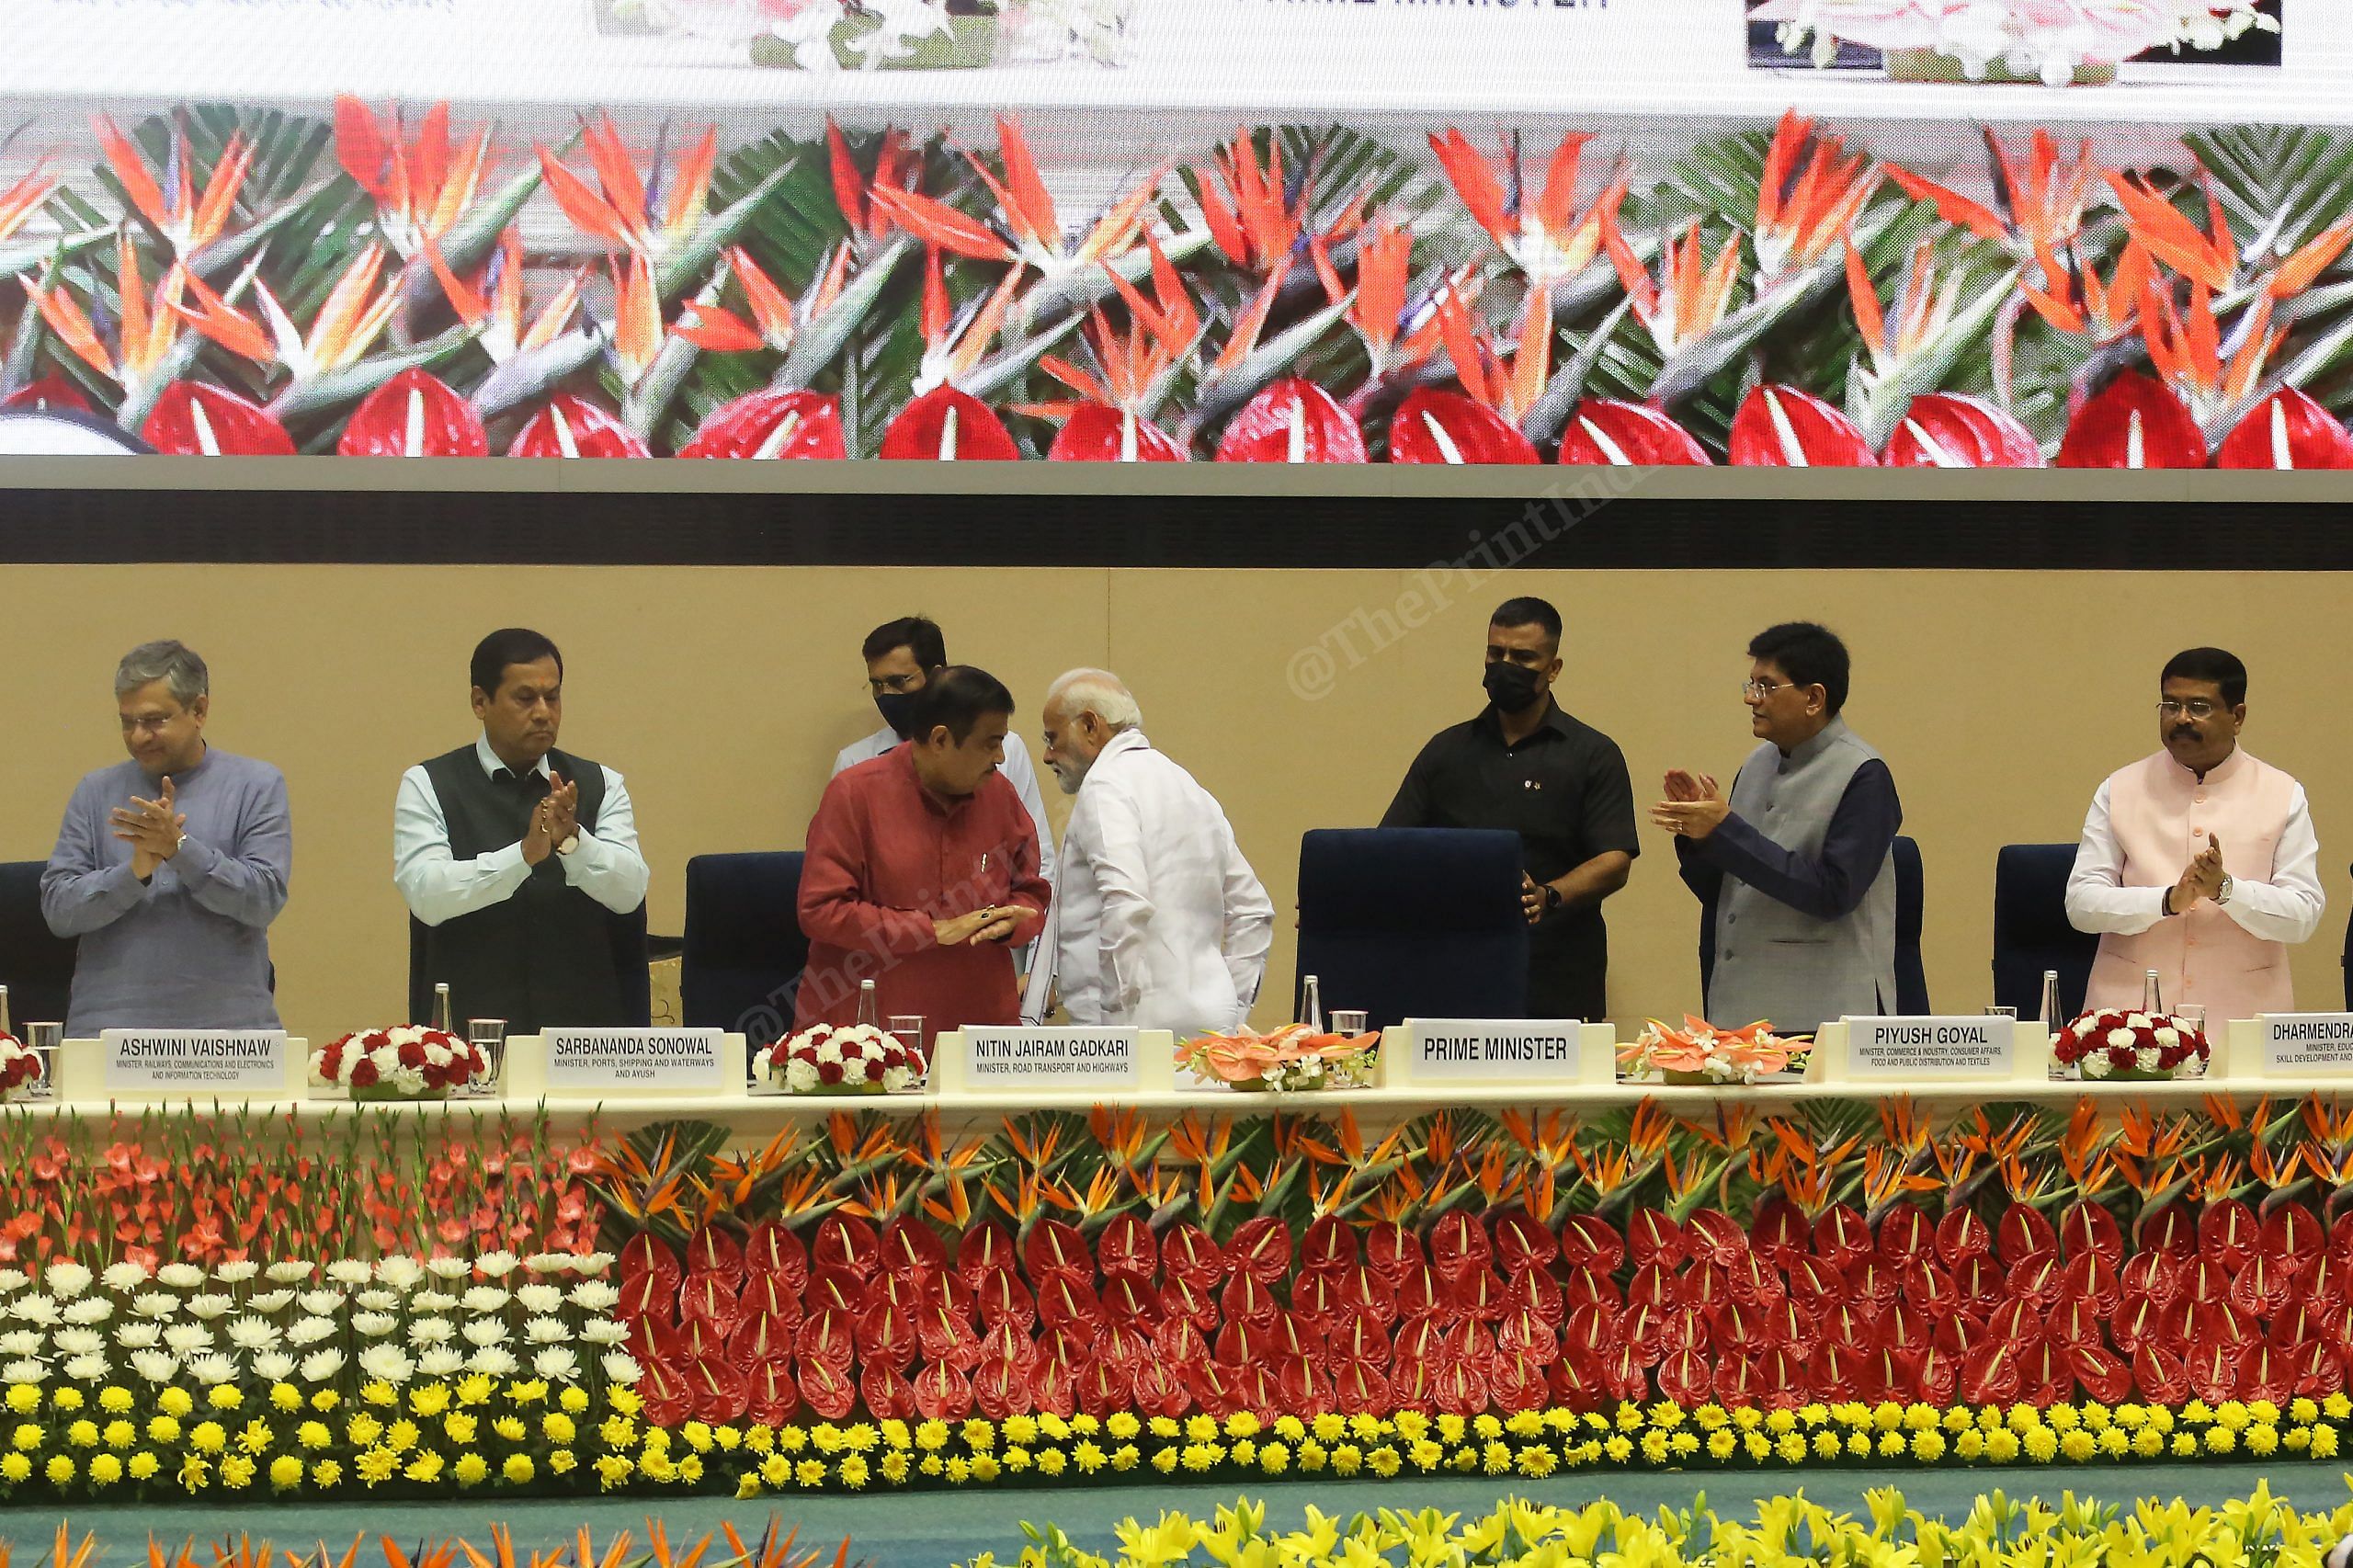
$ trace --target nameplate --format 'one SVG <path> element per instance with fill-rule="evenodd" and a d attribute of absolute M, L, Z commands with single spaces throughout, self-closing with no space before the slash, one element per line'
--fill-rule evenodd
<path fill-rule="evenodd" d="M 108 1029 L 100 1033 L 107 1094 L 286 1093 L 289 1082 L 288 1034 L 282 1030 L 155 1030 Z"/>
<path fill-rule="evenodd" d="M 2006 1079 L 2015 1075 L 2017 1021 L 2002 1016 L 1850 1017 L 1845 1019 L 1847 1044 L 1847 1076 L 1856 1079 L 1901 1080 L 1910 1078 L 1970 1079 Z"/>
<path fill-rule="evenodd" d="M 964 1079 L 965 1086 L 975 1089 L 1021 1085 L 1140 1088 L 1139 1028 L 968 1026 L 961 1031 L 966 1055 Z"/>
<path fill-rule="evenodd" d="M 1579 1076 L 1581 1022 L 1577 1020 L 1472 1020 L 1415 1019 L 1408 1021 L 1409 1078 L 1414 1082 L 1555 1079 L 1568 1082 Z"/>
<path fill-rule="evenodd" d="M 2353 1072 L 2353 1014 L 2271 1014 L 2261 1017 L 2264 1070 L 2270 1074 L 2297 1074 Z"/>
<path fill-rule="evenodd" d="M 721 1047 L 723 1031 L 716 1028 L 549 1028 L 544 1031 L 547 1086 L 551 1091 L 602 1090 L 655 1086 L 669 1090 L 692 1089 L 727 1090 L 733 1088 L 723 1067 Z"/>

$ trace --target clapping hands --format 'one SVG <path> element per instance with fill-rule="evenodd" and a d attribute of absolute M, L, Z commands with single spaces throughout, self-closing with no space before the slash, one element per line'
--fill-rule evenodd
<path fill-rule="evenodd" d="M 159 798 L 152 801 L 132 796 L 130 807 L 111 811 L 112 837 L 132 845 L 132 872 L 142 882 L 151 878 L 158 865 L 174 858 L 185 831 L 186 816 L 175 811 L 176 792 L 172 779 L 166 775 L 161 781 Z"/>
<path fill-rule="evenodd" d="M 1681 836 L 1702 841 L 1716 830 L 1730 812 L 1716 780 L 1711 776 L 1678 769 L 1668 771 L 1664 779 L 1665 799 L 1651 809 L 1653 824 Z"/>

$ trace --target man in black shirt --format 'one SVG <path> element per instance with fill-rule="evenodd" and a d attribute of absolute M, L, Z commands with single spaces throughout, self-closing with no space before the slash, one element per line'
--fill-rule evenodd
<path fill-rule="evenodd" d="M 1524 850 L 1523 901 L 1531 927 L 1528 1016 L 1598 1021 L 1606 1017 L 1607 937 L 1600 903 L 1625 885 L 1639 849 L 1630 777 L 1616 743 L 1559 709 L 1551 693 L 1561 670 L 1559 613 L 1541 598 L 1515 597 L 1496 608 L 1488 629 L 1483 685 L 1490 703 L 1476 718 L 1440 732 L 1420 751 L 1381 823 L 1383 827 L 1508 828 L 1520 834 Z"/>

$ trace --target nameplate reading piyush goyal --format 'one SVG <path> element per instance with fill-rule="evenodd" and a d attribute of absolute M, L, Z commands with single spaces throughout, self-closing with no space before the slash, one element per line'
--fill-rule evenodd
<path fill-rule="evenodd" d="M 969 1087 L 1067 1086 L 1135 1088 L 1140 1086 L 1139 1028 L 971 1026 L 961 1030 L 966 1051 L 965 1082 Z"/>
<path fill-rule="evenodd" d="M 729 1089 L 720 1053 L 723 1031 L 716 1028 L 551 1028 L 544 1031 L 548 1087 L 551 1090 L 598 1090 L 658 1085 L 665 1089 L 705 1088 L 719 1091 Z"/>
<path fill-rule="evenodd" d="M 1578 1075 L 1581 1023 L 1575 1020 L 1415 1020 L 1410 1021 L 1408 1076 L 1415 1083 L 1455 1080 L 1574 1078 Z"/>
<path fill-rule="evenodd" d="M 2265 1070 L 2272 1074 L 2353 1072 L 2353 1014 L 2268 1014 L 2262 1018 Z"/>
<path fill-rule="evenodd" d="M 285 1092 L 288 1086 L 287 1034 L 281 1030 L 150 1030 L 104 1029 L 99 1036 L 105 1057 L 105 1087 L 109 1094 L 248 1092 Z"/>
<path fill-rule="evenodd" d="M 1962 1078 L 2006 1079 L 2015 1074 L 2015 1020 L 1998 1016 L 1852 1017 L 1845 1020 L 1847 1032 L 1847 1076 L 1855 1078 Z"/>

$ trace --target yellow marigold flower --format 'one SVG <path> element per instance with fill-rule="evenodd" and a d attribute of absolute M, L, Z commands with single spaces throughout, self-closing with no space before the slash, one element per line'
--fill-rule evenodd
<path fill-rule="evenodd" d="M 2204 1446 L 2208 1451 L 2218 1455 L 2234 1452 L 2238 1446 L 2238 1433 L 2219 1424 L 2207 1428 L 2204 1439 Z"/>
<path fill-rule="evenodd" d="M 149 1420 L 146 1430 L 149 1440 L 161 1444 L 169 1444 L 176 1441 L 181 1434 L 179 1421 L 168 1415 L 157 1415 Z"/>
<path fill-rule="evenodd" d="M 434 1450 L 420 1450 L 402 1472 L 407 1479 L 429 1485 L 438 1482 L 446 1463 L 444 1456 Z M 463 1456 L 454 1469 L 463 1484 L 470 1486 L 483 1477 L 475 1475 L 471 1480 L 466 1477 L 478 1467 L 486 1475 L 487 1466 L 475 1455 Z M 465 1462 L 470 1459 L 475 1461 L 472 1466 Z"/>
<path fill-rule="evenodd" d="M 379 1406 L 395 1406 L 398 1402 L 398 1392 L 389 1383 L 381 1380 L 376 1380 L 365 1384 L 360 1391 L 360 1398 L 367 1403 Z"/>
<path fill-rule="evenodd" d="M 936 1451 L 945 1445 L 950 1435 L 950 1430 L 945 1422 L 938 1419 L 928 1419 L 922 1422 L 915 1429 L 914 1434 L 915 1444 L 926 1451 Z"/>
<path fill-rule="evenodd" d="M 2118 1407 L 2114 1413 L 2117 1424 L 2131 1431 L 2137 1431 L 2146 1424 L 2147 1415 L 2143 1407 L 2136 1403 L 2128 1403 Z"/>
<path fill-rule="evenodd" d="M 46 1440 L 45 1429 L 38 1424 L 26 1423 L 17 1425 L 12 1435 L 12 1446 L 17 1451 L 27 1452 L 37 1450 L 42 1447 Z"/>
<path fill-rule="evenodd" d="M 271 1462 L 268 1471 L 269 1482 L 274 1490 L 284 1491 L 299 1486 L 303 1479 L 304 1466 L 301 1460 L 290 1455 L 281 1455 Z"/>
<path fill-rule="evenodd" d="M 1773 1442 L 1759 1432 L 1749 1432 L 1744 1436 L 1744 1447 L 1751 1460 L 1761 1462 L 1770 1458 L 1773 1451 Z"/>
<path fill-rule="evenodd" d="M 2310 1449 L 2311 1457 L 2316 1460 L 2327 1460 L 2335 1458 L 2338 1452 L 2339 1437 L 2337 1427 L 2324 1425 L 2313 1427 Z"/>
<path fill-rule="evenodd" d="M 98 1394 L 98 1403 L 103 1412 L 115 1415 L 128 1415 L 137 1404 L 136 1398 L 129 1390 L 119 1385 L 108 1385 Z"/>
<path fill-rule="evenodd" d="M 275 1433 L 266 1421 L 256 1417 L 250 1420 L 239 1434 L 238 1443 L 249 1454 L 257 1456 L 268 1449 L 275 1443 Z"/>
<path fill-rule="evenodd" d="M 1178 1450 L 1163 1447 L 1152 1455 L 1150 1462 L 1154 1469 L 1164 1474 L 1173 1472 L 1178 1461 Z"/>
<path fill-rule="evenodd" d="M 2298 1424 L 2308 1424 L 2316 1419 L 2319 1414 L 2319 1404 L 2308 1396 L 2297 1396 L 2290 1401 L 2288 1410 L 2289 1420 Z"/>
<path fill-rule="evenodd" d="M 2226 1401 L 2212 1413 L 2216 1424 L 2234 1433 L 2244 1431 L 2250 1424 L 2253 1418 L 2247 1405 L 2236 1401 Z"/>
<path fill-rule="evenodd" d="M 1417 1411 L 1406 1411 L 1396 1414 L 1391 1424 L 1398 1436 L 1410 1442 L 1422 1440 L 1426 1437 L 1429 1424 L 1427 1415 Z"/>
<path fill-rule="evenodd" d="M 33 1474 L 32 1462 L 28 1457 L 21 1452 L 11 1451 L 0 1458 L 0 1478 L 13 1483 L 25 1482 Z"/>
<path fill-rule="evenodd" d="M 225 1484 L 233 1489 L 243 1489 L 250 1485 L 258 1471 L 255 1460 L 243 1455 L 232 1454 L 221 1461 L 221 1478 Z"/>
<path fill-rule="evenodd" d="M 1914 1432 L 1909 1446 L 1911 1456 L 1922 1463 L 1932 1463 L 1942 1458 L 1947 1449 L 1947 1440 L 1942 1432 L 1932 1426 Z"/>
<path fill-rule="evenodd" d="M 189 1441 L 196 1449 L 207 1455 L 218 1454 L 227 1447 L 227 1433 L 219 1423 L 208 1420 L 198 1425 L 189 1432 Z"/>
<path fill-rule="evenodd" d="M 127 1472 L 132 1480 L 144 1481 L 152 1478 L 161 1471 L 159 1456 L 143 1450 L 133 1455 L 127 1464 Z"/>
<path fill-rule="evenodd" d="M 356 1461 L 356 1471 L 361 1481 L 371 1487 L 391 1479 L 399 1472 L 400 1458 L 386 1448 L 370 1447 L 359 1453 Z"/>
<path fill-rule="evenodd" d="M 442 1424 L 445 1437 L 450 1444 L 462 1448 L 471 1446 L 477 1440 L 478 1420 L 472 1414 L 458 1412 L 446 1416 Z"/>
<path fill-rule="evenodd" d="M 124 1465 L 119 1458 L 110 1453 L 102 1453 L 91 1458 L 88 1468 L 89 1478 L 96 1485 L 106 1486 L 119 1483 L 124 1473 Z"/>
<path fill-rule="evenodd" d="M 533 1379 L 509 1382 L 506 1392 L 509 1401 L 517 1404 L 529 1404 L 544 1401 L 548 1395 L 549 1386 L 545 1380 Z"/>
<path fill-rule="evenodd" d="M 1385 1478 L 1394 1477 L 1402 1467 L 1402 1458 L 1392 1445 L 1383 1444 L 1372 1449 L 1366 1460 L 1376 1475 Z"/>
<path fill-rule="evenodd" d="M 41 1400 L 41 1390 L 40 1385 L 32 1383 L 17 1383 L 8 1387 L 6 1397 L 8 1409 L 16 1415 L 30 1415 L 39 1410 Z"/>
<path fill-rule="evenodd" d="M 738 1500 L 747 1500 L 756 1498 L 760 1494 L 761 1483 L 756 1471 L 748 1471 L 739 1475 L 735 1495 Z"/>
<path fill-rule="evenodd" d="M 1254 1462 L 1256 1451 L 1256 1445 L 1246 1438 L 1235 1442 L 1231 1446 L 1230 1456 L 1238 1464 L 1246 1466 Z"/>
<path fill-rule="evenodd" d="M 1017 1474 L 1026 1472 L 1031 1466 L 1032 1456 L 1029 1449 L 1017 1444 L 1009 1444 L 1004 1451 L 1001 1463 L 1007 1471 Z"/>
<path fill-rule="evenodd" d="M 883 1455 L 879 1467 L 885 1480 L 892 1484 L 902 1484 L 906 1481 L 911 1468 L 911 1455 L 903 1449 L 894 1449 Z"/>
<path fill-rule="evenodd" d="M 1347 1420 L 1337 1413 L 1328 1411 L 1316 1415 L 1310 1425 L 1316 1440 L 1327 1445 L 1334 1444 L 1347 1434 L 1348 1427 Z M 1115 1415 L 1112 1420 L 1116 1422 L 1119 1418 Z"/>
<path fill-rule="evenodd" d="M 2174 1435 L 2171 1443 L 2171 1450 L 2174 1456 L 2179 1458 L 2195 1458 L 2200 1451 L 2199 1440 L 2193 1433 L 2180 1432 Z"/>
<path fill-rule="evenodd" d="M 1612 1437 L 1605 1440 L 1602 1448 L 1613 1463 L 1623 1463 L 1631 1454 L 1634 1445 L 1625 1437 Z"/>
<path fill-rule="evenodd" d="M 457 1397 L 461 1404 L 479 1405 L 488 1403 L 494 1391 L 494 1381 L 487 1374 L 472 1373 L 461 1379 L 457 1388 Z M 608 1392 L 608 1403 L 626 1415 L 634 1415 L 642 1406 L 642 1401 L 632 1389 L 614 1388 Z"/>
<path fill-rule="evenodd" d="M 2265 1457 L 2276 1452 L 2279 1445 L 2279 1435 L 2275 1426 L 2261 1424 L 2249 1427 L 2243 1437 L 2248 1452 L 2260 1457 Z"/>
<path fill-rule="evenodd" d="M 551 1411 L 541 1416 L 540 1425 L 541 1436 L 548 1441 L 557 1444 L 568 1444 L 576 1439 L 576 1426 L 571 1417 L 560 1412 Z"/>
<path fill-rule="evenodd" d="M 176 1387 L 164 1389 L 157 1397 L 157 1407 L 165 1414 L 183 1418 L 192 1412 L 195 1406 L 194 1398 L 184 1390 Z"/>
<path fill-rule="evenodd" d="M 312 1468 L 312 1478 L 314 1484 L 323 1489 L 330 1489 L 339 1484 L 343 1474 L 342 1465 L 335 1460 L 326 1460 L 314 1462 Z M 134 1460 L 132 1472 L 136 1473 L 136 1464 Z"/>
<path fill-rule="evenodd" d="M 1302 1472 L 1322 1472 L 1328 1463 L 1329 1450 L 1321 1443 L 1310 1437 L 1301 1443 L 1297 1451 L 1298 1465 Z"/>
<path fill-rule="evenodd" d="M 608 1454 L 597 1459 L 596 1464 L 601 1490 L 610 1491 L 625 1483 L 634 1469 L 632 1462 L 625 1457 Z"/>
<path fill-rule="evenodd" d="M 2113 1417 L 2107 1406 L 2096 1401 L 2091 1401 L 2079 1407 L 2084 1426 L 2096 1432 L 2106 1430 L 2112 1425 Z"/>
<path fill-rule="evenodd" d="M 2120 1428 L 2111 1425 L 2099 1431 L 2097 1440 L 2099 1452 L 2106 1457 L 2123 1457 L 2131 1451 L 2133 1438 Z"/>
<path fill-rule="evenodd" d="M 1438 1416 L 1437 1424 L 1440 1442 L 1449 1445 L 1459 1444 L 1463 1440 L 1468 1426 L 1461 1415 L 1454 1414 L 1443 1414 Z M 1623 1406 L 1620 1411 L 1621 1426 L 1626 1426 L 1625 1416 L 1631 1413 L 1634 1418 L 1628 1430 L 1640 1426 L 1640 1413 L 1630 1406 Z"/>
<path fill-rule="evenodd" d="M 1764 1426 L 1768 1433 L 1779 1436 L 1793 1433 L 1797 1426 L 1797 1418 L 1793 1411 L 1776 1407 L 1766 1415 Z"/>
<path fill-rule="evenodd" d="M 1999 1427 L 1985 1435 L 1986 1457 L 1996 1463 L 2007 1463 L 2017 1459 L 2021 1447 L 2018 1436 L 2006 1427 Z"/>
<path fill-rule="evenodd" d="M 2057 1454 L 2059 1444 L 2058 1437 L 2047 1427 L 2038 1426 L 2025 1434 L 2023 1440 L 2024 1450 L 2030 1460 L 2038 1463 L 2047 1463 Z"/>
<path fill-rule="evenodd" d="M 323 1414 L 333 1411 L 340 1403 L 340 1393 L 332 1388 L 320 1388 L 311 1395 L 309 1403 L 313 1409 Z"/>
<path fill-rule="evenodd" d="M 1852 1457 L 1868 1458 L 1872 1450 L 1872 1438 L 1869 1434 L 1861 1432 L 1850 1433 L 1846 1440 L 1847 1452 Z"/>
<path fill-rule="evenodd" d="M 2147 1408 L 2146 1420 L 2159 1431 L 2170 1433 L 2175 1428 L 2175 1415 L 2168 1407 L 2159 1405 Z"/>
<path fill-rule="evenodd" d="M 1801 1462 L 1806 1458 L 1809 1445 L 1805 1437 L 1791 1431 L 1783 1434 L 1774 1443 L 1775 1454 L 1785 1462 L 1793 1464 Z"/>
<path fill-rule="evenodd" d="M 86 1418 L 74 1420 L 67 1428 L 67 1440 L 70 1446 L 84 1448 L 95 1447 L 98 1440 L 98 1429 L 96 1424 Z"/>
<path fill-rule="evenodd" d="M 1035 1457 L 1036 1467 L 1040 1473 L 1047 1476 L 1058 1476 L 1063 1473 L 1068 1461 L 1063 1450 L 1051 1446 L 1039 1450 Z"/>
<path fill-rule="evenodd" d="M 2082 1429 L 2067 1431 L 2059 1440 L 2059 1449 L 2063 1456 L 2072 1461 L 2080 1462 L 2094 1457 L 2099 1446 L 2094 1435 Z"/>
<path fill-rule="evenodd" d="M 405 1452 L 417 1446 L 421 1434 L 415 1423 L 404 1417 L 392 1423 L 386 1429 L 383 1439 L 386 1446 L 397 1452 Z"/>
<path fill-rule="evenodd" d="M 73 1481 L 77 1473 L 77 1466 L 71 1457 L 62 1453 L 51 1457 L 47 1462 L 43 1471 L 45 1478 L 53 1484 L 62 1486 Z"/>
<path fill-rule="evenodd" d="M 1176 1437 L 1182 1429 L 1175 1418 L 1165 1415 L 1153 1415 L 1148 1424 L 1148 1430 L 1154 1437 L 1165 1440 Z"/>
<path fill-rule="evenodd" d="M 1280 1441 L 1271 1441 L 1261 1445 L 1258 1453 L 1258 1467 L 1267 1475 L 1280 1475 L 1290 1467 L 1290 1450 L 1288 1445 Z"/>
<path fill-rule="evenodd" d="M 967 1419 L 962 1423 L 961 1434 L 967 1448 L 976 1452 L 985 1451 L 993 1447 L 995 1439 L 995 1428 L 987 1419 L 975 1417 Z"/>
<path fill-rule="evenodd" d="M 1893 1401 L 1883 1401 L 1870 1407 L 1870 1424 L 1879 1431 L 1894 1431 L 1904 1424 L 1905 1407 Z"/>
<path fill-rule="evenodd" d="M 534 1462 L 529 1455 L 517 1453 L 507 1456 L 502 1466 L 502 1475 L 507 1483 L 518 1485 L 527 1483 L 532 1480 L 536 1472 Z"/>
<path fill-rule="evenodd" d="M 1363 1450 L 1355 1444 L 1342 1444 L 1333 1449 L 1331 1455 L 1331 1467 L 1335 1474 L 1343 1477 L 1351 1477 L 1359 1472 L 1365 1461 Z"/>
<path fill-rule="evenodd" d="M 2332 1420 L 2343 1420 L 2353 1414 L 2353 1399 L 2341 1391 L 2325 1395 L 2320 1403 L 2323 1414 Z"/>
<path fill-rule="evenodd" d="M 447 1412 L 451 1403 L 452 1393 L 448 1384 L 436 1381 L 419 1385 L 409 1392 L 409 1408 L 416 1415 L 428 1418 L 440 1415 Z"/>
<path fill-rule="evenodd" d="M 590 1404 L 589 1397 L 585 1390 L 575 1387 L 566 1387 L 560 1392 L 557 1397 L 557 1403 L 565 1413 L 577 1416 L 586 1412 Z"/>
<path fill-rule="evenodd" d="M 675 1467 L 678 1478 L 686 1484 L 691 1486 L 699 1484 L 704 1473 L 704 1464 L 700 1456 L 689 1453 L 686 1458 L 678 1461 Z"/>
<path fill-rule="evenodd" d="M 1702 1428 L 1712 1431 L 1722 1428 L 1731 1423 L 1731 1415 L 1719 1403 L 1711 1402 L 1700 1406 L 1694 1414 L 1694 1419 Z"/>
<path fill-rule="evenodd" d="M 2073 1430 L 2080 1425 L 2077 1413 L 2072 1404 L 2063 1403 L 2053 1406 L 2043 1412 L 2042 1421 L 2054 1430 L 2063 1433 Z"/>
<path fill-rule="evenodd" d="M 975 1457 L 972 1461 L 971 1472 L 973 1479 L 983 1483 L 993 1483 L 999 1477 L 1000 1470 L 997 1460 L 991 1455 L 983 1454 Z"/>
<path fill-rule="evenodd" d="M 1984 1457 L 1985 1450 L 1985 1437 L 1972 1425 L 1957 1436 L 1954 1446 L 1957 1456 L 1963 1460 L 1974 1461 Z"/>
<path fill-rule="evenodd" d="M 599 1426 L 599 1437 L 605 1447 L 617 1450 L 626 1449 L 635 1445 L 636 1436 L 634 1426 L 628 1418 L 616 1415 L 606 1418 Z"/>
<path fill-rule="evenodd" d="M 1825 1430 L 1815 1434 L 1811 1440 L 1811 1446 L 1814 1452 L 1825 1460 L 1836 1460 L 1845 1449 L 1845 1441 L 1834 1431 Z M 1868 1439 L 1860 1438 L 1859 1434 L 1859 1439 L 1868 1443 Z"/>
<path fill-rule="evenodd" d="M 346 1435 L 348 1441 L 356 1447 L 364 1448 L 373 1446 L 383 1432 L 382 1423 L 373 1415 L 364 1412 L 351 1417 L 347 1425 Z"/>
<path fill-rule="evenodd" d="M 937 1478 L 944 1473 L 945 1468 L 940 1455 L 934 1453 L 926 1455 L 920 1460 L 917 1467 L 919 1473 L 926 1477 Z"/>
<path fill-rule="evenodd" d="M 1515 1461 L 1515 1467 L 1520 1474 L 1532 1478 L 1540 1479 L 1552 1474 L 1558 1467 L 1558 1458 L 1552 1448 L 1539 1444 L 1530 1444 L 1519 1449 Z"/>
<path fill-rule="evenodd" d="M 560 1475 L 570 1473 L 576 1466 L 577 1460 L 574 1452 L 570 1448 L 557 1448 L 551 1450 L 548 1456 L 548 1463 L 551 1473 Z"/>
<path fill-rule="evenodd" d="M 1256 1413 L 1242 1411 L 1228 1416 L 1225 1423 L 1227 1436 L 1245 1438 L 1255 1437 L 1262 1428 L 1262 1425 Z"/>
<path fill-rule="evenodd" d="M 1738 1436 L 1728 1430 L 1719 1428 L 1710 1432 L 1706 1441 L 1707 1450 L 1711 1458 L 1722 1460 L 1730 1459 L 1738 1448 Z"/>
<path fill-rule="evenodd" d="M 103 1438 L 108 1448 L 119 1450 L 130 1449 L 137 1439 L 137 1429 L 131 1422 L 118 1418 L 108 1423 L 103 1433 Z"/>

